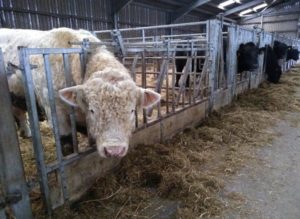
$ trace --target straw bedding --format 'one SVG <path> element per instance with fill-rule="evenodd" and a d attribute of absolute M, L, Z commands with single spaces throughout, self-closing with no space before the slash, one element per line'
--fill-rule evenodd
<path fill-rule="evenodd" d="M 152 210 L 156 203 L 162 200 L 166 203 L 176 203 L 176 209 L 175 218 L 196 218 L 218 216 L 226 207 L 226 203 L 222 200 L 224 180 L 244 165 L 247 160 L 253 158 L 252 148 L 266 145 L 277 135 L 267 130 L 273 125 L 288 111 L 300 111 L 300 99 L 295 97 L 295 93 L 300 85 L 300 69 L 296 68 L 284 75 L 279 84 L 263 83 L 259 88 L 238 96 L 231 105 L 213 113 L 201 126 L 188 129 L 163 144 L 147 145 L 140 145 L 130 151 L 128 156 L 123 159 L 119 168 L 114 172 L 98 180 L 94 186 L 84 198 L 70 208 L 65 207 L 55 211 L 54 218 L 159 218 L 157 208 L 163 208 L 164 204 Z M 35 176 L 35 172 L 31 172 L 33 163 L 32 153 L 27 140 L 21 140 L 22 154 L 26 164 L 25 168 L 28 176 Z M 53 141 L 44 137 L 47 150 L 54 151 Z M 40 216 L 41 207 L 36 207 L 35 214 Z M 44 129 L 43 135 L 47 136 L 48 129 Z M 50 152 L 47 159 L 52 160 Z"/>

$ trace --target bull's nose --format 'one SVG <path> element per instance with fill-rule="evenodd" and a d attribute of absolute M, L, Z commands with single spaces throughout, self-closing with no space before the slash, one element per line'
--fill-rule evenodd
<path fill-rule="evenodd" d="M 121 157 L 125 156 L 126 148 L 122 146 L 107 146 L 109 147 L 104 147 L 104 151 L 106 156 L 109 157 Z"/>

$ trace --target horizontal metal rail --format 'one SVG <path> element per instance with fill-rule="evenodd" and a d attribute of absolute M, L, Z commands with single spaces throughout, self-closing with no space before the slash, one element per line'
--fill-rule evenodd
<path fill-rule="evenodd" d="M 26 48 L 24 51 L 25 55 L 40 55 L 45 54 L 43 55 L 58 54 L 67 54 L 76 53 L 80 53 L 82 52 L 82 48 Z"/>
<path fill-rule="evenodd" d="M 183 27 L 199 25 L 206 25 L 207 21 L 201 21 L 199 22 L 192 22 L 188 23 L 172 24 L 165 25 L 149 26 L 143 27 L 127 28 L 119 29 L 117 30 L 121 32 L 128 31 L 135 31 L 144 30 L 159 29 L 166 28 L 179 27 Z M 99 31 L 93 31 L 93 33 L 109 33 L 112 31 L 110 30 L 103 30 Z"/>
<path fill-rule="evenodd" d="M 128 54 L 129 53 L 131 53 L 144 52 L 142 51 L 149 52 L 165 52 L 166 50 L 166 48 L 154 48 L 150 47 L 148 48 L 131 48 L 127 49 Z M 184 51 L 188 52 L 191 50 L 188 48 L 180 48 L 182 49 L 175 48 L 171 48 L 167 50 L 171 52 L 176 51 L 174 52 L 179 51 Z M 207 49 L 205 48 L 196 48 L 193 50 L 198 51 L 207 51 Z"/>
<path fill-rule="evenodd" d="M 89 154 L 90 154 L 96 151 L 96 147 L 93 147 L 79 153 L 75 153 L 67 156 L 63 158 L 63 159 L 60 164 L 58 161 L 56 161 L 46 165 L 46 169 L 47 173 L 50 173 L 59 169 L 61 165 L 62 166 L 66 166 L 69 165 L 74 162 Z"/>
<path fill-rule="evenodd" d="M 163 57 L 159 56 L 148 56 L 150 57 L 145 57 L 145 59 L 160 59 Z M 188 57 L 186 56 L 176 56 L 176 59 L 185 59 Z M 193 56 L 193 58 L 206 58 L 206 56 Z M 129 59 L 133 59 L 136 57 L 131 56 L 133 57 L 128 56 L 130 57 L 124 57 L 125 60 Z M 140 57 L 136 58 L 139 59 L 143 59 Z"/>

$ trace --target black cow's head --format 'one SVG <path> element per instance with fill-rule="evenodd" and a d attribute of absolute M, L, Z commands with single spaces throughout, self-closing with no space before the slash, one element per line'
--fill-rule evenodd
<path fill-rule="evenodd" d="M 238 72 L 248 71 L 252 71 L 258 68 L 258 59 L 259 49 L 253 42 L 249 42 L 245 44 L 241 43 L 237 52 L 238 66 Z"/>
<path fill-rule="evenodd" d="M 287 62 L 289 60 L 293 60 L 297 61 L 299 58 L 299 53 L 298 49 L 294 49 L 292 46 L 288 46 L 287 52 L 287 56 L 286 58 Z"/>
<path fill-rule="evenodd" d="M 288 46 L 284 43 L 282 43 L 278 41 L 274 41 L 274 45 L 273 47 L 275 54 L 278 60 L 279 59 L 283 59 L 285 58 L 287 54 Z"/>

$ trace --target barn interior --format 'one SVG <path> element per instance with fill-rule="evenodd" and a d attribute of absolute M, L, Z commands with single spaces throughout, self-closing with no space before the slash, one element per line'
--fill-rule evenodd
<path fill-rule="evenodd" d="M 228 183 L 240 174 L 247 174 L 246 168 L 261 160 L 256 151 L 273 144 L 280 135 L 276 128 L 281 120 L 293 128 L 296 136 L 300 123 L 297 118 L 300 112 L 299 85 L 300 75 L 299 56 L 295 59 L 280 58 L 275 61 L 282 72 L 280 82 L 270 83 L 267 63 L 267 52 L 257 55 L 257 68 L 238 71 L 238 53 L 241 44 L 253 43 L 257 48 L 273 47 L 276 41 L 296 51 L 300 51 L 300 0 L 159 0 L 155 1 L 145 0 L 70 0 L 66 1 L 50 0 L 0 0 L 0 28 L 48 30 L 61 27 L 88 30 L 102 41 L 97 43 L 87 41 L 69 42 L 72 48 L 19 48 L 20 66 L 15 67 L 23 72 L 29 120 L 33 137 L 25 138 L 18 134 L 13 119 L 5 115 L 0 116 L 1 131 L 0 144 L 0 202 L 0 218 L 93 218 L 178 218 L 243 217 L 247 218 L 280 217 L 285 211 L 275 213 L 265 212 L 249 200 L 250 208 L 246 194 L 230 187 Z M 75 113 L 71 113 L 73 149 L 65 155 L 59 142 L 58 124 L 52 130 L 47 121 L 39 122 L 33 86 L 28 85 L 35 66 L 30 61 L 33 56 L 47 57 L 54 54 L 63 57 L 61 63 L 66 79 L 71 72 L 66 66 L 71 55 L 79 55 L 82 66 L 94 47 L 104 47 L 113 53 L 126 68 L 138 86 L 151 89 L 161 94 L 161 102 L 150 110 L 137 110 L 135 128 L 130 144 L 132 148 L 124 159 L 100 159 L 95 147 L 89 144 L 89 138 L 76 131 Z M 7 93 L 6 76 L 9 69 L 1 52 L 0 57 L 1 93 Z M 0 111 L 11 115 L 10 97 L 2 95 Z M 52 75 L 45 57 L 43 75 Z M 286 215 L 298 217 L 300 212 L 290 210 Z M 281 195 L 275 185 L 274 194 Z M 50 104 L 55 109 L 55 101 Z M 48 98 L 54 97 L 55 91 Z M 182 69 L 178 66 L 183 62 Z"/>

